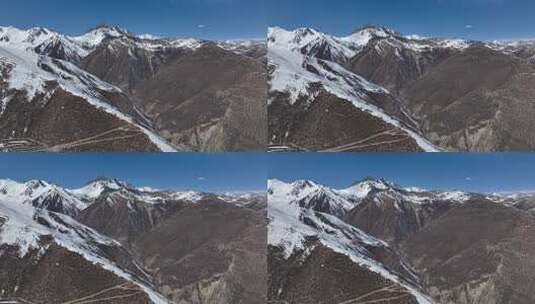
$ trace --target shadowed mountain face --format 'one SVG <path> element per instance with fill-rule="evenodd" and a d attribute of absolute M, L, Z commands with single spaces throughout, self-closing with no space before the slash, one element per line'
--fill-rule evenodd
<path fill-rule="evenodd" d="M 266 273 L 266 237 L 265 218 L 262 212 L 232 205 L 216 199 L 206 199 L 193 206 L 184 208 L 155 229 L 144 234 L 135 242 L 134 249 L 162 287 L 161 291 L 170 299 L 177 303 L 265 303 L 266 283 L 264 273 Z"/>
<path fill-rule="evenodd" d="M 212 151 L 245 150 L 264 150 L 266 145 L 266 99 L 265 44 L 261 41 L 240 41 L 212 42 L 195 39 L 148 38 L 134 35 L 120 28 L 103 26 L 79 36 L 68 36 L 43 28 L 21 30 L 11 27 L 0 27 L 0 127 L 0 149 L 10 151 L 15 150 L 138 151 L 208 150 Z"/>
<path fill-rule="evenodd" d="M 0 260 L 0 286 L 2 290 L 1 299 L 11 299 L 15 303 L 60 303 L 72 301 L 93 301 L 124 304 L 128 303 L 143 304 L 152 302 L 142 289 L 128 281 L 88 261 L 83 257 L 55 244 L 50 244 L 44 255 L 34 250 L 21 259 L 17 253 L 17 249 L 7 246 L 0 246 L 2 253 Z"/>
<path fill-rule="evenodd" d="M 139 128 L 104 111 L 98 109 L 89 104 L 82 98 L 60 89 L 55 91 L 47 100 L 43 99 L 30 103 L 26 101 L 25 97 L 18 94 L 10 100 L 9 106 L 0 120 L 0 146 L 3 150 L 12 151 L 159 151 L 158 147 Z M 130 101 L 123 96 L 117 96 L 126 102 Z"/>
<path fill-rule="evenodd" d="M 346 150 L 433 150 L 433 147 L 450 150 L 479 151 L 507 151 L 534 150 L 535 143 L 531 135 L 534 128 L 532 121 L 533 110 L 534 64 L 532 55 L 535 50 L 535 44 L 530 42 L 515 42 L 492 43 L 452 39 L 407 37 L 388 29 L 377 27 L 365 27 L 345 37 L 336 37 L 307 28 L 288 31 L 273 27 L 268 34 L 269 84 L 269 144 L 278 149 L 326 150 L 331 151 Z M 316 108 L 324 108 L 319 124 L 312 125 L 300 117 L 317 116 Z M 334 105 L 332 94 L 340 108 L 351 106 L 354 110 L 328 112 Z M 385 129 L 400 136 L 385 137 Z M 403 134 L 412 140 L 412 148 L 408 140 L 403 140 Z M 370 122 L 370 116 L 381 124 Z"/>
<path fill-rule="evenodd" d="M 170 62 L 164 66 L 151 78 L 141 83 L 136 90 L 136 95 L 149 116 L 153 118 L 156 127 L 163 136 L 175 145 L 196 146 L 200 149 L 213 151 L 225 149 L 230 150 L 264 150 L 266 138 L 265 127 L 267 123 L 265 106 L 266 94 L 266 79 L 265 66 L 262 61 L 225 50 L 214 44 L 206 44 L 195 51 Z"/>
<path fill-rule="evenodd" d="M 429 138 L 445 147 L 477 151 L 504 150 L 532 150 L 535 142 L 529 131 L 534 127 L 533 120 L 529 119 L 533 113 L 533 89 L 535 66 L 528 63 L 523 59 L 501 53 L 482 46 L 473 46 L 461 53 L 449 58 L 437 66 L 427 74 L 405 88 L 404 94 L 409 105 L 413 112 L 424 121 L 423 127 Z"/>
<path fill-rule="evenodd" d="M 315 303 L 360 303 L 366 301 L 391 304 L 417 304 L 416 299 L 403 287 L 387 280 L 372 271 L 353 262 L 345 255 L 335 252 L 327 247 L 318 245 L 305 254 L 297 254 L 289 259 L 284 258 L 277 247 L 269 247 L 269 266 L 270 278 L 268 295 L 270 299 L 285 299 L 279 302 L 310 304 Z"/>
<path fill-rule="evenodd" d="M 21 183 L 0 179 L 0 284 L 1 290 L 0 299 L 24 303 L 61 303 L 74 300 L 115 303 L 266 303 L 266 224 L 265 220 L 266 198 L 260 193 L 213 194 L 191 191 L 166 191 L 134 187 L 118 180 L 99 178 L 78 189 L 65 189 L 40 180 Z"/>
<path fill-rule="evenodd" d="M 270 221 L 268 227 L 268 248 L 269 298 L 274 301 L 290 303 L 348 303 L 372 301 L 381 301 L 387 303 L 530 303 L 534 301 L 535 278 L 533 269 L 535 253 L 534 238 L 535 220 L 530 212 L 534 195 L 493 195 L 455 191 L 434 191 L 407 189 L 382 180 L 366 179 L 344 189 L 333 189 L 307 180 L 288 183 L 273 180 L 269 183 L 268 212 Z"/>
<path fill-rule="evenodd" d="M 417 143 L 407 133 L 392 125 L 357 108 L 353 104 L 330 93 L 323 91 L 318 94 L 310 105 L 303 99 L 292 105 L 287 102 L 285 95 L 279 95 L 273 99 L 269 107 L 269 129 L 272 144 L 305 151 L 310 150 L 330 152 L 355 151 L 396 151 L 400 150 L 409 151 L 422 151 Z M 360 124 L 362 128 L 347 128 L 354 124 Z"/>
<path fill-rule="evenodd" d="M 517 210 L 485 200 L 472 200 L 461 206 L 451 210 L 424 229 L 402 243 L 402 247 L 417 272 L 421 273 L 432 296 L 442 302 L 471 303 L 475 302 L 496 303 L 531 303 L 535 297 L 533 290 L 535 282 L 533 257 L 535 253 L 535 239 L 533 235 L 535 228 L 535 222 L 533 217 Z"/>

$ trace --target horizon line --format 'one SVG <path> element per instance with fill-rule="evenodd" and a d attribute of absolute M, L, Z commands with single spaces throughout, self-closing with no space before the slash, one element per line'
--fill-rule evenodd
<path fill-rule="evenodd" d="M 20 27 L 19 26 L 9 25 L 0 24 L 0 27 L 8 28 L 12 28 L 20 30 L 25 31 L 36 28 L 40 28 L 45 29 L 67 36 L 74 37 L 81 36 L 92 31 L 103 27 L 118 28 L 127 32 L 125 33 L 131 34 L 136 37 L 139 38 L 144 35 L 151 35 L 155 37 L 155 39 L 193 39 L 209 41 L 217 42 L 236 41 L 244 40 L 247 41 L 261 41 L 267 39 L 267 35 L 264 37 L 247 37 L 221 38 L 215 39 L 203 38 L 198 36 L 176 35 L 177 36 L 169 35 L 164 35 L 145 31 L 141 32 L 134 32 L 125 27 L 118 24 L 114 25 L 103 23 L 90 27 L 86 30 L 80 33 L 73 34 L 69 34 L 64 31 L 55 28 L 51 26 L 42 26 L 36 25 Z"/>
<path fill-rule="evenodd" d="M 530 38 L 529 37 L 521 38 L 504 38 L 484 39 L 480 39 L 464 38 L 461 36 L 449 36 L 435 35 L 431 36 L 425 35 L 421 35 L 417 33 L 404 33 L 394 28 L 386 26 L 373 24 L 365 24 L 361 26 L 358 26 L 344 34 L 346 36 L 338 36 L 330 32 L 321 30 L 317 30 L 317 28 L 313 26 L 308 26 L 304 25 L 291 27 L 284 27 L 280 25 L 275 25 L 271 24 L 273 25 L 268 25 L 268 29 L 273 28 L 280 28 L 288 31 L 292 31 L 303 28 L 307 28 L 315 30 L 320 32 L 326 34 L 336 37 L 344 37 L 349 36 L 359 30 L 365 29 L 365 28 L 370 26 L 378 28 L 383 28 L 397 33 L 406 38 L 412 36 L 417 36 L 423 39 L 460 39 L 468 41 L 485 42 L 500 42 L 529 41 L 535 41 L 535 36 Z"/>
<path fill-rule="evenodd" d="M 411 185 L 405 186 L 396 181 L 393 181 L 385 178 L 371 177 L 371 178 L 379 180 L 383 180 L 394 185 L 400 186 L 403 189 L 414 188 L 418 188 L 422 190 L 431 192 L 436 191 L 458 191 L 470 193 L 489 194 L 510 194 L 531 193 L 535 193 L 535 188 L 531 190 L 527 189 L 519 190 L 504 190 L 486 191 L 468 190 L 457 188 L 438 187 L 430 189 L 428 188 L 415 185 Z M 288 181 L 282 178 L 274 177 L 269 177 L 267 181 L 277 180 L 289 184 L 298 181 L 310 181 L 320 185 L 328 187 L 336 190 L 340 190 L 345 189 L 350 187 L 356 183 L 361 182 L 367 178 L 358 179 L 352 182 L 348 183 L 348 186 L 341 186 L 347 188 L 339 188 L 330 184 L 322 183 L 310 178 L 305 179 L 301 178 L 298 178 L 291 181 Z"/>
<path fill-rule="evenodd" d="M 107 177 L 97 176 L 83 183 L 79 186 L 74 187 L 68 187 L 59 183 L 51 182 L 49 180 L 36 178 L 30 178 L 23 180 L 14 179 L 9 177 L 0 177 L 0 181 L 9 181 L 14 182 L 19 184 L 23 184 L 32 181 L 42 181 L 54 186 L 58 186 L 64 189 L 69 190 L 75 190 L 81 188 L 90 183 L 96 181 L 100 179 L 115 180 L 122 182 L 137 189 L 144 188 L 151 188 L 157 191 L 196 191 L 210 193 L 214 194 L 237 193 L 259 193 L 267 191 L 267 187 L 264 189 L 239 189 L 239 187 L 233 187 L 226 190 L 202 190 L 203 187 L 179 188 L 181 187 L 164 187 L 160 188 L 157 186 L 151 186 L 135 184 L 123 179 L 114 177 Z M 204 188 L 210 188 L 209 186 Z"/>

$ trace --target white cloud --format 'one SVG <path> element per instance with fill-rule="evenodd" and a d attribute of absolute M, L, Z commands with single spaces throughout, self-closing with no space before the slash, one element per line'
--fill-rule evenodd
<path fill-rule="evenodd" d="M 471 181 L 473 179 L 470 177 L 465 177 L 466 182 L 467 181 Z"/>
<path fill-rule="evenodd" d="M 197 180 L 202 181 L 206 180 L 206 178 L 201 176 L 202 177 L 197 177 Z"/>
<path fill-rule="evenodd" d="M 473 27 L 473 25 L 469 24 L 465 25 L 465 28 L 468 29 L 472 29 Z"/>
<path fill-rule="evenodd" d="M 202 24 L 197 25 L 198 28 L 202 28 L 201 29 L 206 27 L 206 25 Z"/>

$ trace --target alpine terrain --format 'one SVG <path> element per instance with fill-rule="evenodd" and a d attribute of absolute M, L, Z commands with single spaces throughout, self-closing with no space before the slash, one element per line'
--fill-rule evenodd
<path fill-rule="evenodd" d="M 78 36 L 70 36 L 45 28 L 20 29 L 12 27 L 0 27 L 0 150 L 11 151 L 215 151 L 263 150 L 266 146 L 266 74 L 265 67 L 266 49 L 264 41 L 208 41 L 190 38 L 163 38 L 150 35 L 135 35 L 122 28 L 102 25 Z"/>
<path fill-rule="evenodd" d="M 268 297 L 271 303 L 345 303 L 414 303 L 467 304 L 477 303 L 500 304 L 526 304 L 535 302 L 535 222 L 534 213 L 535 195 L 531 193 L 491 194 L 405 188 L 382 179 L 366 178 L 344 189 L 334 189 L 305 179 L 289 183 L 270 179 L 268 186 Z"/>
<path fill-rule="evenodd" d="M 217 194 L 192 191 L 174 191 L 135 187 L 116 179 L 99 178 L 78 189 L 68 189 L 40 180 L 34 180 L 21 183 L 6 179 L 0 181 L 0 302 L 5 303 L 191 303 L 197 304 L 218 303 L 266 303 L 266 200 L 265 193 L 241 193 Z"/>
<path fill-rule="evenodd" d="M 371 25 L 360 28 L 347 36 L 339 37 L 320 32 L 310 28 L 301 28 L 291 31 L 276 27 L 268 29 L 268 122 L 269 144 L 272 150 L 353 151 L 431 151 L 442 150 L 487 151 L 535 150 L 535 123 L 532 118 L 535 113 L 535 41 L 472 41 L 460 39 L 430 38 L 413 35 L 406 36 L 390 29 Z"/>

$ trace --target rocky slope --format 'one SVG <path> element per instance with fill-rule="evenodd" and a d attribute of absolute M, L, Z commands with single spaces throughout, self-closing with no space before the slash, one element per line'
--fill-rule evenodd
<path fill-rule="evenodd" d="M 43 150 L 47 151 L 70 150 L 168 151 L 181 150 L 260 150 L 265 148 L 265 124 L 258 124 L 259 119 L 265 119 L 265 74 L 261 42 L 232 41 L 219 43 L 194 39 L 159 38 L 135 35 L 118 27 L 100 26 L 80 36 L 69 36 L 44 28 L 22 30 L 11 27 L 0 27 L 0 128 L 0 148 L 4 150 Z M 251 128 L 237 128 L 240 123 L 250 124 Z"/>
<path fill-rule="evenodd" d="M 270 28 L 268 35 L 269 89 L 269 144 L 275 148 L 282 148 L 320 151 L 391 150 L 430 150 L 437 149 L 479 151 L 512 150 L 533 150 L 533 141 L 528 132 L 533 129 L 531 117 L 532 109 L 533 65 L 534 44 L 529 42 L 482 42 L 457 39 L 427 38 L 404 35 L 382 27 L 366 26 L 344 37 L 337 37 L 306 28 L 289 31 L 279 28 Z"/>
<path fill-rule="evenodd" d="M 73 301 L 101 301 L 109 303 L 260 303 L 265 300 L 266 231 L 265 216 L 266 198 L 259 193 L 215 194 L 190 191 L 171 191 L 134 187 L 124 182 L 112 179 L 99 178 L 78 189 L 67 189 L 42 181 L 16 182 L 9 180 L 0 180 L 0 270 L 1 300 L 41 303 Z"/>
<path fill-rule="evenodd" d="M 194 205 L 186 207 L 172 216 L 156 228 L 142 235 L 133 245 L 150 272 L 154 274 L 162 293 L 176 303 L 244 303 L 259 304 L 266 303 L 266 262 L 266 238 L 267 234 L 264 212 L 238 206 L 213 198 L 206 198 Z"/>
<path fill-rule="evenodd" d="M 535 255 L 532 233 L 535 228 L 535 220 L 529 210 L 533 199 L 533 194 L 487 194 L 456 191 L 434 191 L 403 187 L 383 180 L 369 178 L 356 183 L 345 189 L 335 189 L 309 181 L 297 181 L 292 184 L 270 179 L 268 194 L 268 270 L 269 276 L 268 295 L 271 300 L 289 303 L 351 303 L 361 301 L 381 301 L 388 303 L 529 303 L 535 299 L 531 290 L 535 283 L 531 261 Z"/>

